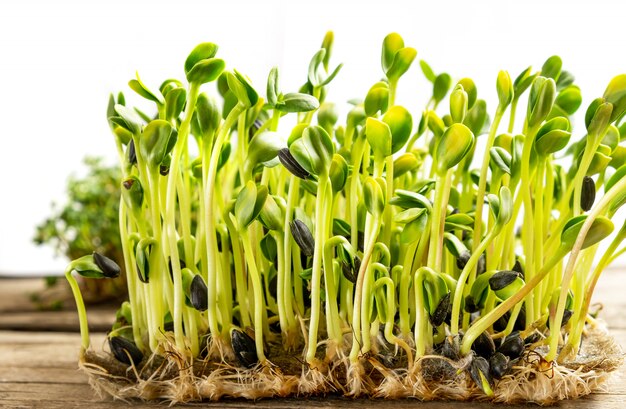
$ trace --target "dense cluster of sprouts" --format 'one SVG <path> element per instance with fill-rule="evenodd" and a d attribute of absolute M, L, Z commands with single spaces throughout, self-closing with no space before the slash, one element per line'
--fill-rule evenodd
<path fill-rule="evenodd" d="M 123 95 L 111 98 L 107 116 L 117 144 L 123 174 L 120 230 L 128 281 L 128 301 L 121 306 L 108 340 L 112 354 L 121 363 L 138 369 L 157 358 L 176 356 L 181 369 L 201 361 L 223 364 L 240 374 L 287 374 L 295 365 L 299 384 L 294 392 L 313 392 L 323 384 L 356 396 L 418 376 L 425 380 L 464 373 L 486 396 L 493 396 L 498 380 L 515 371 L 531 351 L 549 369 L 576 358 L 585 332 L 596 324 L 590 302 L 596 282 L 607 265 L 625 250 L 626 223 L 614 229 L 613 216 L 626 199 L 626 123 L 620 124 L 626 110 L 626 74 L 611 80 L 604 94 L 589 104 L 580 132 L 572 134 L 571 119 L 583 101 L 579 89 L 557 55 L 548 59 L 538 72 L 528 68 L 513 81 L 505 70 L 497 74 L 498 103 L 491 119 L 472 79 L 453 81 L 447 73 L 437 74 L 422 60 L 420 69 L 433 85 L 432 96 L 423 111 L 412 112 L 395 103 L 397 85 L 417 56 L 398 34 L 387 35 L 382 46 L 383 78 L 371 87 L 363 100 L 353 100 L 345 121 L 339 121 L 337 107 L 326 100 L 327 88 L 340 70 L 328 68 L 333 39 L 330 32 L 309 64 L 308 79 L 298 92 L 282 93 L 276 67 L 270 71 L 264 100 L 244 74 L 226 70 L 214 44 L 202 43 L 191 52 L 184 65 L 188 85 L 169 78 L 155 91 L 133 78 L 129 87 L 156 106 L 155 116 L 126 106 Z M 99 278 L 117 275 L 119 268 L 97 253 L 72 262 L 65 273 L 72 284 L 72 272 Z M 83 352 L 90 347 L 84 308 L 74 283 L 83 336 Z M 290 131 L 278 126 L 287 115 L 297 122 Z M 521 120 L 518 104 L 526 92 L 528 104 Z M 600 252 L 598 243 L 611 235 L 613 241 Z M 217 82 L 216 96 L 204 83 Z"/>

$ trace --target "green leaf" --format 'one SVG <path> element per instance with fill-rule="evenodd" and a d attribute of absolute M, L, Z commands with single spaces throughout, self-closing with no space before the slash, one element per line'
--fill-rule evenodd
<path fill-rule="evenodd" d="M 334 145 L 328 133 L 321 126 L 309 126 L 304 129 L 301 137 L 292 142 L 288 149 L 299 164 L 308 172 L 315 175 L 327 175 L 334 152 Z"/>
<path fill-rule="evenodd" d="M 185 62 L 184 68 L 186 75 L 190 72 L 196 64 L 203 60 L 212 58 L 216 55 L 218 48 L 216 44 L 208 42 L 197 45 L 188 56 Z"/>
<path fill-rule="evenodd" d="M 442 73 L 437 76 L 433 84 L 433 93 L 432 97 L 437 104 L 443 100 L 447 94 L 450 88 L 451 84 L 451 79 L 450 75 L 446 73 Z"/>
<path fill-rule="evenodd" d="M 532 73 L 532 67 L 529 67 L 525 70 L 515 79 L 514 84 L 514 97 L 519 98 L 532 83 L 539 73 Z"/>
<path fill-rule="evenodd" d="M 401 243 L 406 244 L 415 242 L 420 239 L 426 230 L 428 225 L 428 212 L 424 209 L 419 209 L 420 214 L 414 219 L 406 224 L 402 230 L 400 237 Z"/>
<path fill-rule="evenodd" d="M 319 86 L 324 86 L 329 84 L 337 75 L 340 71 L 343 66 L 343 63 L 341 63 L 332 71 L 330 75 L 327 76 L 324 80 L 320 82 Z"/>
<path fill-rule="evenodd" d="M 227 78 L 228 86 L 240 103 L 246 107 L 254 106 L 258 100 L 258 95 L 252 86 L 248 78 L 243 75 L 236 70 L 233 70 L 233 73 L 228 73 Z"/>
<path fill-rule="evenodd" d="M 552 109 L 556 96 L 556 87 L 553 79 L 540 76 L 533 81 L 528 102 L 527 117 L 528 126 L 531 127 L 538 125 L 546 118 Z"/>
<path fill-rule="evenodd" d="M 420 67 L 424 75 L 427 79 L 429 82 L 434 83 L 436 76 L 434 72 L 430 66 L 428 65 L 426 61 L 422 60 L 419 61 Z"/>
<path fill-rule="evenodd" d="M 114 118 L 116 117 L 110 118 L 115 124 L 120 126 L 127 130 L 133 134 L 139 134 L 141 131 L 142 121 L 135 111 L 117 103 L 114 107 L 115 111 L 121 120 L 120 122 Z"/>
<path fill-rule="evenodd" d="M 281 99 L 276 103 L 276 109 L 283 112 L 306 112 L 314 110 L 319 108 L 319 102 L 316 98 L 312 96 L 307 94 L 297 93 L 288 93 Z"/>
<path fill-rule="evenodd" d="M 324 69 L 328 71 L 329 62 L 332 51 L 334 40 L 334 35 L 333 31 L 327 31 L 322 42 L 321 48 L 325 50 L 325 54 L 322 61 Z"/>
<path fill-rule="evenodd" d="M 308 71 L 308 79 L 309 83 L 313 85 L 314 87 L 319 85 L 320 79 L 318 73 L 319 66 L 322 64 L 326 53 L 326 50 L 322 48 L 318 51 L 316 53 L 312 58 L 309 64 Z"/>
<path fill-rule="evenodd" d="M 189 72 L 187 72 L 187 80 L 191 83 L 202 84 L 216 80 L 221 75 L 225 68 L 225 63 L 222 59 L 214 58 L 210 58 L 202 60 L 195 64 Z"/>
<path fill-rule="evenodd" d="M 418 218 L 427 211 L 423 208 L 410 208 L 405 210 L 394 215 L 394 221 L 397 223 L 404 224 L 409 223 Z"/>
<path fill-rule="evenodd" d="M 163 98 L 160 94 L 156 94 L 151 91 L 144 85 L 139 76 L 138 71 L 136 74 L 136 79 L 130 80 L 128 85 L 136 92 L 141 96 L 160 105 L 164 104 L 163 103 Z"/>
<path fill-rule="evenodd" d="M 283 211 L 275 199 L 273 195 L 268 195 L 261 210 L 259 215 L 260 219 L 264 226 L 270 230 L 274 230 L 279 231 L 283 229 L 283 224 L 284 218 Z"/>
<path fill-rule="evenodd" d="M 610 235 L 615 227 L 609 218 L 602 216 L 598 216 L 593 222 L 591 227 L 586 235 L 581 249 L 587 248 L 599 242 Z M 562 251 L 571 251 L 586 219 L 588 215 L 581 215 L 570 219 L 563 228 L 561 235 L 561 245 Z"/>
<path fill-rule="evenodd" d="M 490 152 L 491 163 L 501 171 L 507 174 L 511 175 L 511 164 L 512 158 L 511 154 L 501 147 L 495 147 L 495 146 L 490 149 L 489 154 Z"/>
<path fill-rule="evenodd" d="M 392 154 L 397 152 L 404 147 L 410 136 L 412 131 L 413 122 L 410 113 L 403 106 L 394 106 L 389 108 L 383 117 L 383 122 L 387 124 L 391 133 L 391 152 Z"/>
<path fill-rule="evenodd" d="M 463 88 L 463 86 L 459 84 L 454 89 L 450 96 L 450 114 L 451 118 L 454 123 L 462 123 L 467 113 L 468 107 L 468 95 Z"/>
<path fill-rule="evenodd" d="M 375 217 L 381 217 L 385 207 L 385 189 L 383 189 L 384 180 L 380 178 L 375 179 L 369 175 L 365 180 L 363 186 L 363 200 L 366 210 Z"/>
<path fill-rule="evenodd" d="M 461 85 L 468 96 L 468 109 L 471 109 L 477 101 L 477 90 L 476 86 L 474 82 L 471 78 L 463 78 L 458 81 L 457 85 Z"/>
<path fill-rule="evenodd" d="M 384 38 L 382 48 L 381 63 L 383 72 L 387 73 L 391 67 L 394 61 L 396 54 L 400 49 L 404 48 L 404 42 L 401 36 L 397 33 L 390 33 Z"/>
<path fill-rule="evenodd" d="M 240 229 L 247 228 L 259 215 L 268 195 L 267 187 L 263 185 L 258 186 L 252 181 L 248 181 L 242 189 L 236 199 L 234 212 Z"/>
<path fill-rule="evenodd" d="M 249 142 L 248 151 L 244 166 L 247 172 L 252 172 L 255 166 L 261 163 L 268 162 L 277 157 L 279 151 L 287 146 L 287 141 L 284 135 L 277 132 L 269 131 L 265 131 L 255 135 Z"/>
<path fill-rule="evenodd" d="M 467 113 L 464 119 L 463 123 L 471 130 L 474 135 L 480 135 L 485 126 L 486 123 L 488 123 L 488 117 L 486 103 L 484 100 L 478 100 L 470 110 Z"/>
<path fill-rule="evenodd" d="M 603 135 L 611 121 L 611 119 L 613 112 L 613 105 L 602 98 L 596 98 L 589 106 L 586 112 L 585 118 L 585 122 L 587 129 L 589 135 L 598 136 Z"/>
<path fill-rule="evenodd" d="M 457 165 L 467 154 L 471 149 L 474 143 L 474 136 L 470 129 L 463 124 L 455 123 L 450 126 L 443 134 L 436 149 L 437 167 L 437 171 L 439 175 L 444 175 L 450 169 Z"/>
<path fill-rule="evenodd" d="M 366 96 L 364 103 L 364 109 L 367 116 L 374 116 L 379 111 L 384 114 L 387 111 L 389 102 L 389 88 L 387 83 L 383 82 L 379 82 L 371 87 Z"/>
<path fill-rule="evenodd" d="M 186 91 L 184 88 L 180 87 L 171 90 L 167 93 L 165 98 L 166 114 L 166 119 L 169 121 L 178 117 L 184 108 L 186 100 Z"/>
<path fill-rule="evenodd" d="M 555 101 L 555 105 L 559 107 L 569 115 L 573 115 L 577 111 L 580 106 L 582 102 L 582 97 L 579 86 L 571 85 L 560 91 Z"/>
<path fill-rule="evenodd" d="M 413 48 L 407 47 L 399 50 L 395 53 L 393 61 L 390 67 L 385 73 L 387 77 L 391 80 L 397 81 L 401 76 L 407 72 L 415 58 L 418 52 Z"/>
<path fill-rule="evenodd" d="M 201 93 L 198 97 L 196 105 L 195 115 L 198 126 L 203 138 L 205 139 L 204 143 L 211 144 L 212 140 L 207 139 L 210 137 L 216 132 L 220 122 L 220 111 L 214 98 L 208 97 L 205 93 Z"/>
<path fill-rule="evenodd" d="M 396 178 L 401 176 L 405 174 L 418 168 L 420 164 L 420 162 L 413 152 L 408 152 L 399 156 L 394 160 L 393 171 L 393 177 Z"/>
<path fill-rule="evenodd" d="M 392 154 L 392 137 L 390 127 L 384 122 L 369 116 L 366 121 L 365 131 L 367 139 L 375 156 L 384 158 Z"/>
<path fill-rule="evenodd" d="M 624 113 L 626 113 L 626 74 L 622 74 L 613 78 L 608 85 L 603 95 L 605 100 L 613 105 L 613 110 L 611 115 L 610 122 L 614 122 L 623 117 Z"/>
<path fill-rule="evenodd" d="M 509 73 L 505 71 L 500 71 L 498 74 L 496 85 L 500 109 L 504 110 L 513 100 L 514 96 L 514 87 L 510 77 Z"/>
<path fill-rule="evenodd" d="M 514 206 L 512 195 L 510 189 L 506 186 L 501 186 L 499 193 L 499 211 L 497 215 L 497 223 L 503 226 L 507 224 L 511 219 L 513 214 L 513 204 Z"/>
<path fill-rule="evenodd" d="M 406 209 L 415 207 L 420 208 L 431 209 L 432 207 L 431 202 L 422 194 L 416 192 L 399 189 L 396 189 L 394 197 L 390 200 L 390 204 Z"/>
<path fill-rule="evenodd" d="M 279 80 L 278 71 L 278 67 L 273 67 L 270 72 L 268 77 L 267 86 L 267 101 L 270 106 L 275 106 L 278 100 L 278 97 L 280 93 L 278 78 Z"/>
<path fill-rule="evenodd" d="M 560 57 L 555 55 L 548 58 L 544 63 L 541 70 L 541 75 L 544 77 L 553 79 L 555 81 L 558 79 L 561 72 L 562 66 L 562 61 Z"/>
<path fill-rule="evenodd" d="M 562 70 L 560 74 L 556 80 L 556 86 L 558 91 L 560 91 L 572 85 L 575 79 L 575 77 L 569 72 L 565 70 Z"/>
<path fill-rule="evenodd" d="M 535 149 L 539 155 L 544 156 L 557 152 L 567 146 L 571 136 L 569 119 L 562 117 L 556 117 L 544 123 L 537 133 L 535 141 Z"/>
<path fill-rule="evenodd" d="M 152 121 L 146 126 L 139 139 L 139 151 L 151 168 L 158 168 L 165 157 L 170 151 L 172 146 L 171 139 L 177 137 L 176 132 L 167 121 L 158 119 Z"/>
<path fill-rule="evenodd" d="M 338 154 L 334 154 L 330 167 L 329 176 L 331 183 L 333 191 L 336 193 L 342 190 L 346 184 L 349 172 L 348 165 L 346 161 L 342 156 Z"/>
<path fill-rule="evenodd" d="M 456 258 L 457 258 L 462 254 L 469 251 L 467 247 L 463 243 L 457 236 L 451 233 L 447 232 L 448 233 L 444 233 L 444 244 L 450 253 Z"/>

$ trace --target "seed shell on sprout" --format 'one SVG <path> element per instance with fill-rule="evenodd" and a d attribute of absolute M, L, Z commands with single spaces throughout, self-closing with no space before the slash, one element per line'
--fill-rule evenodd
<path fill-rule="evenodd" d="M 489 365 L 490 373 L 495 379 L 499 379 L 503 377 L 511 368 L 510 359 L 505 355 L 499 352 L 495 352 L 489 359 Z"/>
<path fill-rule="evenodd" d="M 248 334 L 237 329 L 233 329 L 231 332 L 231 343 L 237 359 L 242 366 L 248 368 L 252 368 L 259 362 L 255 342 Z"/>
<path fill-rule="evenodd" d="M 582 182 L 580 204 L 580 206 L 583 211 L 589 211 L 592 207 L 595 201 L 596 193 L 596 188 L 594 180 L 590 176 L 585 176 Z"/>
<path fill-rule="evenodd" d="M 119 361 L 128 365 L 137 365 L 141 362 L 143 358 L 143 354 L 136 346 L 133 342 L 125 338 L 118 336 L 114 336 L 108 338 L 110 349 L 115 358 Z"/>
<path fill-rule="evenodd" d="M 487 332 L 483 332 L 480 336 L 478 336 L 472 345 L 472 349 L 477 355 L 488 359 L 496 350 L 494 341 L 491 337 Z"/>
<path fill-rule="evenodd" d="M 490 373 L 490 369 L 489 362 L 484 357 L 480 356 L 475 356 L 470 365 L 470 375 L 472 379 L 479 388 L 485 392 L 486 392 L 483 387 L 483 383 L 481 378 L 481 374 L 487 382 L 488 382 L 489 386 L 493 386 L 493 379 Z"/>
<path fill-rule="evenodd" d="M 309 172 L 304 169 L 296 160 L 291 153 L 288 148 L 284 148 L 278 151 L 278 156 L 279 160 L 288 171 L 301 179 L 305 179 L 305 180 L 310 178 Z"/>
<path fill-rule="evenodd" d="M 524 350 L 524 341 L 521 337 L 519 332 L 516 331 L 510 334 L 506 337 L 501 345 L 497 348 L 497 352 L 501 353 L 507 356 L 511 359 L 515 359 L 519 358 L 522 354 Z"/>
<path fill-rule="evenodd" d="M 295 218 L 290 224 L 291 232 L 295 242 L 300 248 L 303 254 L 307 257 L 313 257 L 315 246 L 315 242 L 313 236 L 311 232 L 304 222 Z"/>
<path fill-rule="evenodd" d="M 191 283 L 190 288 L 190 301 L 194 308 L 199 311 L 203 311 L 207 310 L 208 306 L 208 290 L 206 285 L 203 279 L 200 275 L 195 275 Z"/>
<path fill-rule="evenodd" d="M 505 270 L 499 271 L 494 274 L 489 280 L 489 285 L 492 291 L 497 291 L 501 290 L 505 288 L 516 280 L 519 275 L 516 271 Z"/>
<path fill-rule="evenodd" d="M 109 258 L 97 252 L 94 252 L 93 255 L 94 262 L 102 272 L 105 277 L 110 278 L 117 278 L 120 274 L 121 270 L 119 266 L 116 262 Z"/>
<path fill-rule="evenodd" d="M 434 312 L 430 316 L 430 321 L 432 325 L 436 328 L 443 324 L 445 320 L 448 316 L 450 312 L 452 307 L 451 300 L 451 292 L 446 293 L 441 299 Z"/>
<path fill-rule="evenodd" d="M 471 254 L 469 250 L 465 250 L 457 257 L 456 262 L 457 267 L 461 270 L 463 270 L 465 266 L 471 257 Z"/>

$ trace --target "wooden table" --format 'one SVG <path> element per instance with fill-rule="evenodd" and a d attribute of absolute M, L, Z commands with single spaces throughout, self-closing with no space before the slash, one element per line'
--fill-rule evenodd
<path fill-rule="evenodd" d="M 0 279 L 0 408 L 26 408 L 67 409 L 76 407 L 96 409 L 128 407 L 129 403 L 107 399 L 102 400 L 95 396 L 87 383 L 87 377 L 77 370 L 77 355 L 80 343 L 76 313 L 72 310 L 53 312 L 38 312 L 29 300 L 29 293 L 43 289 L 43 281 L 31 279 Z M 414 408 L 425 409 L 437 409 L 450 408 L 453 402 L 421 402 L 414 400 L 388 401 L 378 400 L 331 398 L 295 399 L 263 400 L 255 402 L 237 400 L 215 403 L 195 403 L 176 407 L 291 408 L 296 406 L 302 409 L 325 407 L 384 407 L 393 405 L 396 409 Z M 608 323 L 612 333 L 624 348 L 626 343 L 626 271 L 608 270 L 599 282 L 596 293 L 596 300 L 603 302 L 605 307 L 601 315 Z M 623 407 L 626 400 L 626 385 L 618 379 L 626 375 L 626 368 L 622 367 L 611 383 L 607 392 L 596 393 L 584 399 L 561 402 L 559 408 L 614 408 Z M 89 322 L 92 330 L 101 331 L 92 334 L 92 340 L 96 348 L 104 342 L 104 330 L 110 325 L 114 312 L 109 308 L 88 308 L 90 312 Z M 131 404 L 136 408 L 163 408 L 167 405 L 155 403 L 143 403 L 135 401 Z M 495 408 L 500 406 L 482 403 L 463 403 L 463 408 Z M 505 408 L 538 407 L 534 405 L 510 405 Z"/>

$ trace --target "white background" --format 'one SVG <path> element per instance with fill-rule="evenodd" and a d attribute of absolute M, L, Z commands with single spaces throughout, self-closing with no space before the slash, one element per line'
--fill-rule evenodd
<path fill-rule="evenodd" d="M 249 75 L 260 92 L 264 94 L 266 76 L 272 66 L 279 65 L 283 91 L 295 91 L 305 80 L 308 61 L 319 46 L 326 29 L 335 31 L 334 63 L 342 62 L 346 65 L 330 89 L 329 99 L 340 103 L 354 97 L 363 98 L 369 87 L 380 78 L 380 44 L 387 32 L 398 31 L 407 45 L 418 49 L 418 58 L 427 60 L 436 72 L 447 71 L 456 79 L 471 76 L 493 112 L 495 105 L 495 76 L 500 69 L 508 69 L 513 77 L 530 64 L 538 69 L 546 58 L 555 53 L 563 58 L 564 68 L 574 73 L 583 91 L 583 109 L 595 96 L 600 96 L 611 77 L 626 71 L 626 35 L 624 31 L 625 6 L 619 1 L 411 1 L 233 1 L 72 1 L 0 0 L 0 273 L 36 274 L 62 271 L 67 260 L 54 259 L 50 249 L 38 248 L 31 243 L 36 225 L 49 214 L 51 201 L 63 202 L 66 176 L 80 170 L 84 155 L 100 155 L 115 160 L 115 147 L 106 122 L 105 110 L 109 92 L 133 93 L 125 86 L 138 69 L 145 83 L 154 89 L 167 77 L 184 78 L 182 66 L 187 53 L 199 42 L 210 41 L 220 45 L 219 56 L 232 66 Z M 419 114 L 430 90 L 416 64 L 401 80 L 398 101 Z M 578 123 L 576 139 L 585 131 Z"/>

